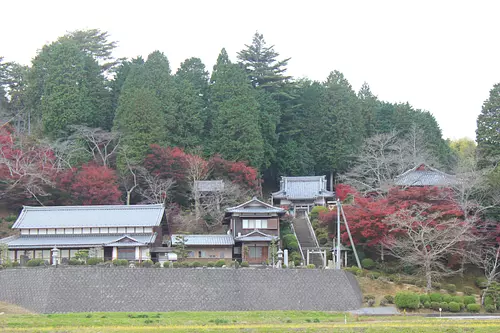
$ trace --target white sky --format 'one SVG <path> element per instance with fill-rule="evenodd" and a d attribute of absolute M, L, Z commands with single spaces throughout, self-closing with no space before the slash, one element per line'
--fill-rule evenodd
<path fill-rule="evenodd" d="M 112 39 L 120 43 L 115 55 L 119 57 L 145 56 L 157 49 L 167 54 L 174 71 L 184 59 L 195 56 L 201 58 L 210 71 L 221 48 L 225 47 L 232 59 L 236 60 L 236 53 L 249 43 L 256 30 L 263 33 L 268 44 L 273 44 L 282 57 L 292 57 L 288 67 L 288 74 L 298 77 L 304 76 L 323 81 L 331 70 L 341 70 L 356 91 L 365 80 L 380 99 L 392 102 L 408 102 L 416 108 L 428 110 L 435 115 L 445 137 L 452 138 L 468 137 L 475 138 L 476 118 L 493 85 L 500 81 L 500 47 L 498 29 L 500 1 L 311 1 L 236 1 L 124 1 L 92 0 L 38 1 L 13 0 L 2 2 L 0 53 L 7 60 L 28 64 L 42 46 L 68 31 L 87 28 L 98 28 L 110 33 Z"/>

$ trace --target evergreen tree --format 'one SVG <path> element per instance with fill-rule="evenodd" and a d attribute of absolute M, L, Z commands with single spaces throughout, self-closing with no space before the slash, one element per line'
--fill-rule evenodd
<path fill-rule="evenodd" d="M 193 57 L 185 60 L 180 66 L 175 75 L 175 78 L 185 80 L 191 83 L 194 88 L 201 94 L 205 95 L 207 94 L 209 78 L 209 74 L 201 60 L 201 59 Z"/>
<path fill-rule="evenodd" d="M 498 161 L 500 156 L 500 83 L 494 85 L 490 91 L 489 98 L 484 103 L 480 114 L 477 119 L 476 141 L 478 145 L 478 151 L 481 164 L 486 164 L 488 160 Z"/>
<path fill-rule="evenodd" d="M 145 64 L 143 58 L 139 56 L 130 60 L 122 60 L 118 66 L 114 68 L 114 76 L 113 80 L 109 82 L 109 86 L 111 93 L 111 100 L 113 115 L 118 105 L 118 101 L 121 91 L 129 73 L 134 64 L 141 65 Z"/>
<path fill-rule="evenodd" d="M 230 63 L 223 49 L 212 74 L 212 85 L 210 86 L 211 106 L 214 112 L 213 126 L 211 131 L 212 153 L 220 153 L 225 159 L 240 161 L 247 161 L 253 166 L 258 167 L 262 166 L 264 152 L 263 141 L 259 126 L 259 105 L 244 72 L 236 65 Z"/>
<path fill-rule="evenodd" d="M 364 82 L 358 93 L 358 97 L 360 101 L 361 112 L 365 126 L 365 137 L 369 137 L 375 134 L 376 128 L 376 116 L 380 107 L 380 103 L 377 98 L 377 97 L 373 95 L 368 84 Z"/>
<path fill-rule="evenodd" d="M 245 45 L 247 49 L 238 52 L 238 58 L 245 69 L 254 87 L 258 87 L 271 92 L 277 92 L 290 77 L 283 74 L 286 70 L 287 64 L 290 58 L 278 61 L 279 54 L 274 50 L 274 46 L 267 46 L 265 41 L 263 35 L 256 32 L 253 38 L 251 45 Z"/>

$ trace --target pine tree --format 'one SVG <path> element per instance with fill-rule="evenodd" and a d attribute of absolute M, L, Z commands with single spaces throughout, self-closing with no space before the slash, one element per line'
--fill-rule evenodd
<path fill-rule="evenodd" d="M 258 87 L 271 92 L 277 92 L 290 77 L 283 74 L 286 70 L 287 63 L 291 59 L 277 60 L 279 54 L 274 50 L 274 46 L 267 46 L 265 41 L 263 35 L 256 32 L 253 38 L 251 45 L 245 45 L 247 49 L 238 52 L 238 58 L 245 69 L 254 87 Z"/>
<path fill-rule="evenodd" d="M 380 107 L 380 103 L 375 95 L 371 91 L 369 86 L 365 81 L 357 94 L 360 101 L 361 113 L 362 114 L 365 126 L 365 137 L 369 137 L 375 134 L 376 128 L 376 115 Z"/>
<path fill-rule="evenodd" d="M 484 103 L 480 114 L 477 119 L 476 141 L 478 145 L 478 150 L 481 161 L 482 160 L 481 164 L 486 164 L 488 159 L 492 159 L 498 162 L 500 155 L 500 83 L 494 85 L 490 91 L 489 98 Z"/>
<path fill-rule="evenodd" d="M 230 63 L 224 49 L 220 56 L 212 74 L 212 84 L 210 88 L 210 93 L 214 115 L 213 126 L 211 131 L 212 153 L 220 153 L 225 159 L 240 161 L 247 161 L 253 166 L 258 167 L 262 166 L 264 152 L 263 141 L 259 126 L 259 105 L 244 72 L 236 65 Z"/>

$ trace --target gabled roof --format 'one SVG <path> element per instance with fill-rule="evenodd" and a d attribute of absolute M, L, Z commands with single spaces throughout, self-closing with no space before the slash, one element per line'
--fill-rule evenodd
<path fill-rule="evenodd" d="M 272 197 L 278 199 L 315 199 L 319 197 L 334 197 L 334 192 L 328 191 L 326 188 L 327 183 L 326 176 L 314 176 L 292 177 L 282 177 L 280 184 L 280 191 L 272 193 Z"/>
<path fill-rule="evenodd" d="M 199 191 L 200 192 L 216 192 L 223 191 L 224 187 L 224 184 L 222 180 L 206 180 L 202 181 L 195 181 L 194 183 L 195 185 L 195 189 Z"/>
<path fill-rule="evenodd" d="M 144 243 L 139 241 L 135 238 L 132 237 L 128 235 L 123 235 L 123 236 L 117 239 L 110 243 L 105 244 L 105 246 L 110 246 L 108 247 L 117 246 L 123 247 L 134 246 L 132 247 L 138 246 L 142 246 L 147 245 Z"/>
<path fill-rule="evenodd" d="M 451 185 L 456 183 L 457 181 L 456 177 L 431 167 L 425 164 L 420 164 L 413 168 L 396 177 L 394 182 L 396 186 L 446 186 Z"/>
<path fill-rule="evenodd" d="M 255 241 L 262 241 L 269 242 L 273 240 L 278 240 L 278 236 L 269 235 L 264 233 L 259 230 L 255 230 L 247 234 L 235 237 L 235 240 L 240 241 L 248 241 L 246 242 Z"/>
<path fill-rule="evenodd" d="M 246 213 L 257 214 L 261 213 L 266 214 L 276 214 L 280 215 L 285 213 L 285 210 L 281 209 L 282 208 L 275 207 L 258 199 L 255 197 L 250 200 L 244 203 L 234 207 L 226 208 L 226 216 L 235 213 Z"/>
<path fill-rule="evenodd" d="M 206 245 L 211 246 L 211 245 L 215 246 L 219 246 L 224 245 L 230 246 L 234 245 L 234 240 L 231 236 L 226 234 L 218 235 L 190 235 L 172 234 L 171 238 L 173 246 L 180 242 L 178 241 L 177 237 L 180 236 L 184 237 L 185 244 L 189 246 L 201 246 Z"/>
<path fill-rule="evenodd" d="M 7 244 L 9 248 L 16 248 L 20 249 L 27 248 L 52 248 L 55 246 L 59 248 L 78 247 L 90 247 L 113 246 L 109 244 L 118 243 L 115 246 L 133 246 L 139 246 L 154 243 L 157 234 L 149 235 L 135 235 L 131 236 L 123 235 L 95 235 L 36 235 L 28 235 L 18 236 L 14 238 L 9 237 L 9 239 L 5 238 L 0 241 Z M 130 243 L 118 242 L 126 237 L 133 239 L 134 242 Z"/>
<path fill-rule="evenodd" d="M 164 212 L 164 207 L 160 204 L 154 205 L 128 205 L 74 206 L 53 206 L 39 207 L 25 206 L 13 227 L 18 229 L 39 228 L 51 228 L 108 227 L 128 227 L 126 226 L 149 227 L 158 226 L 161 222 Z"/>

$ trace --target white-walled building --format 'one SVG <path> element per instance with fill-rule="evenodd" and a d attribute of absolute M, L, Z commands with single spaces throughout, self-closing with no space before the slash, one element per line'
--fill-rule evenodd
<path fill-rule="evenodd" d="M 18 235 L 1 239 L 0 242 L 8 245 L 10 260 L 19 262 L 23 255 L 25 259 L 40 258 L 52 262 L 51 249 L 55 248 L 59 250 L 60 262 L 73 258 L 78 250 L 90 250 L 105 260 L 122 259 L 142 261 L 151 258 L 150 250 L 151 246 L 161 246 L 162 237 L 160 224 L 164 215 L 164 206 L 160 205 L 128 205 L 78 206 L 59 206 L 37 207 L 25 206 L 12 228 L 20 231 Z"/>

